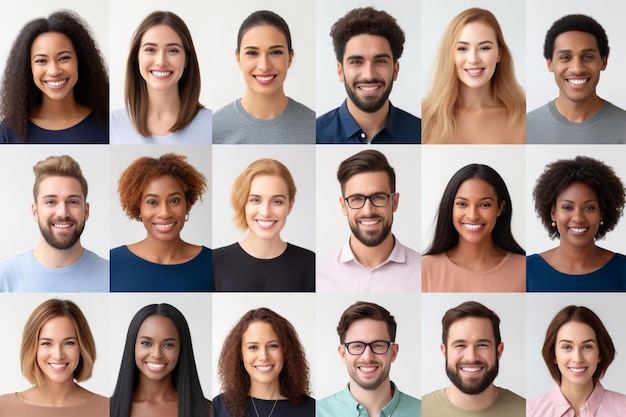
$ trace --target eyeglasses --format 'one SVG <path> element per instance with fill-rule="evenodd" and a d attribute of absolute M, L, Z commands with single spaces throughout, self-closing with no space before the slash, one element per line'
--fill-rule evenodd
<path fill-rule="evenodd" d="M 389 349 L 394 343 L 393 341 L 378 340 L 368 343 L 363 342 L 359 341 L 347 342 L 343 343 L 343 345 L 348 351 L 352 355 L 359 355 L 363 354 L 368 346 L 374 354 L 381 355 L 387 353 Z"/>
<path fill-rule="evenodd" d="M 348 205 L 352 209 L 359 209 L 363 208 L 367 200 L 370 200 L 371 204 L 375 207 L 384 207 L 388 204 L 389 200 L 396 192 L 388 194 L 384 193 L 376 193 L 368 196 L 357 194 L 349 196 L 344 198 Z"/>

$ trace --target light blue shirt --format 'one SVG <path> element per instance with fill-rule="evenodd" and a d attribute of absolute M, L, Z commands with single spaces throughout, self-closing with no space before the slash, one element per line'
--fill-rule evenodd
<path fill-rule="evenodd" d="M 344 390 L 332 395 L 317 401 L 316 406 L 316 417 L 369 417 L 366 407 L 358 402 L 352 395 L 347 384 Z M 391 381 L 391 387 L 393 390 L 393 396 L 391 400 L 381 411 L 379 417 L 421 417 L 421 401 L 398 390 L 395 384 Z"/>
<path fill-rule="evenodd" d="M 85 248 L 80 258 L 74 263 L 68 266 L 59 268 L 49 268 L 38 262 L 31 251 L 17 256 L 0 264 L 0 292 L 109 292 L 109 261 L 100 257 Z"/>

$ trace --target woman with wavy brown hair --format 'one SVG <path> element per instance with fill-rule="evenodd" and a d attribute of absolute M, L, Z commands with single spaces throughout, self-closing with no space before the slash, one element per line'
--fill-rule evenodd
<path fill-rule="evenodd" d="M 289 321 L 267 307 L 248 311 L 236 324 L 225 339 L 218 363 L 218 374 L 223 390 L 213 401 L 215 417 L 251 417 L 268 416 L 313 417 L 315 413 L 315 400 L 308 395 L 310 391 L 309 368 L 302 345 L 294 328 Z"/>

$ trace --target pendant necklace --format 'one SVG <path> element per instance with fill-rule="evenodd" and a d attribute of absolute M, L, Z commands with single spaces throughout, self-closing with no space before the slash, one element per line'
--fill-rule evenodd
<path fill-rule="evenodd" d="M 277 404 L 278 399 L 276 399 L 270 412 L 268 416 L 266 417 L 271 417 Z M 257 417 L 260 417 L 256 406 L 254 401 L 253 397 L 250 397 Z"/>

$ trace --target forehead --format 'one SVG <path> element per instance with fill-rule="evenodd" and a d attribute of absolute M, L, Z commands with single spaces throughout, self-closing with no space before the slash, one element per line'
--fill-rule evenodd
<path fill-rule="evenodd" d="M 494 29 L 490 26 L 483 22 L 477 21 L 465 24 L 459 34 L 457 41 L 467 41 L 471 40 L 475 41 L 480 42 L 487 40 L 496 41 L 496 34 Z"/>
<path fill-rule="evenodd" d="M 276 195 L 280 194 L 288 196 L 288 187 L 286 181 L 282 177 L 275 175 L 256 175 L 252 180 L 250 186 L 250 194 L 267 194 Z"/>
<path fill-rule="evenodd" d="M 463 182 L 459 187 L 456 192 L 456 196 L 461 197 L 467 198 L 472 197 L 482 198 L 487 196 L 496 197 L 496 193 L 494 188 L 491 184 L 484 180 L 477 178 L 472 178 Z"/>
<path fill-rule="evenodd" d="M 175 30 L 171 26 L 164 24 L 160 24 L 153 26 L 146 30 L 141 39 L 141 45 L 147 42 L 152 43 L 175 43 L 182 44 L 181 38 Z"/>
<path fill-rule="evenodd" d="M 346 44 L 344 58 L 352 56 L 372 57 L 377 55 L 386 54 L 392 57 L 392 53 L 390 45 L 388 41 L 385 37 L 377 35 L 361 34 L 351 37 Z"/>
<path fill-rule="evenodd" d="M 151 315 L 144 320 L 141 325 L 138 332 L 138 336 L 144 336 L 156 339 L 169 338 L 178 338 L 178 333 L 176 327 L 171 319 L 158 315 Z"/>
<path fill-rule="evenodd" d="M 273 327 L 270 323 L 265 322 L 261 321 L 254 321 L 249 324 L 247 328 L 242 335 L 242 343 L 257 341 L 258 342 L 270 340 L 278 340 L 278 336 Z"/>
<path fill-rule="evenodd" d="M 345 341 L 357 341 L 355 340 L 366 342 L 377 340 L 389 340 L 390 336 L 387 325 L 384 321 L 368 319 L 362 319 L 354 322 L 350 325 L 346 332 Z"/>
<path fill-rule="evenodd" d="M 285 34 L 276 26 L 267 24 L 262 25 L 252 26 L 245 31 L 241 40 L 241 47 L 251 46 L 268 45 L 274 46 L 278 45 L 287 46 L 287 39 Z"/>
<path fill-rule="evenodd" d="M 555 38 L 554 45 L 554 53 L 564 50 L 574 51 L 574 52 L 582 50 L 594 50 L 598 51 L 598 44 L 595 36 L 587 32 L 575 31 L 568 31 L 560 34 Z"/>
<path fill-rule="evenodd" d="M 176 192 L 184 193 L 183 187 L 178 179 L 172 176 L 168 175 L 156 177 L 147 182 L 144 188 L 143 194 L 156 194 L 163 193 L 170 194 Z"/>
<path fill-rule="evenodd" d="M 391 191 L 390 180 L 386 172 L 382 171 L 375 172 L 365 172 L 356 174 L 350 177 L 345 183 L 344 192 L 346 196 L 357 194 L 362 194 L 367 195 L 379 192 L 390 193 Z"/>
<path fill-rule="evenodd" d="M 50 176 L 43 179 L 39 184 L 37 194 L 37 199 L 42 196 L 55 195 L 61 197 L 69 195 L 77 196 L 78 195 L 84 197 L 81 185 L 76 178 L 63 176 Z"/>
<path fill-rule="evenodd" d="M 557 200 L 565 199 L 570 200 L 581 200 L 585 201 L 598 199 L 594 190 L 589 184 L 582 182 L 573 182 L 563 189 L 557 196 Z"/>
<path fill-rule="evenodd" d="M 492 326 L 491 321 L 486 318 L 467 317 L 454 321 L 451 325 L 448 332 L 448 338 L 447 342 L 449 343 L 456 340 L 464 340 L 470 342 L 476 340 L 483 339 L 492 340 L 495 344 L 495 337 Z"/>
<path fill-rule="evenodd" d="M 557 343 L 563 339 L 574 342 L 579 341 L 596 340 L 596 334 L 592 327 L 591 328 L 588 324 L 576 321 L 569 321 L 560 327 L 557 333 L 556 339 Z"/>
<path fill-rule="evenodd" d="M 70 39 L 65 35 L 59 32 L 45 32 L 35 38 L 31 46 L 31 54 L 41 53 L 45 53 L 48 49 L 52 49 L 53 51 L 60 50 L 68 50 L 74 53 L 74 48 Z"/>
<path fill-rule="evenodd" d="M 76 336 L 76 329 L 73 321 L 69 317 L 65 316 L 56 316 L 45 322 L 41 328 L 39 333 L 39 337 L 51 338 L 54 337 L 61 337 Z"/>

